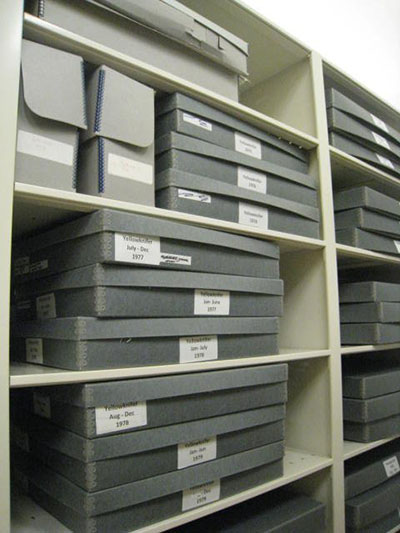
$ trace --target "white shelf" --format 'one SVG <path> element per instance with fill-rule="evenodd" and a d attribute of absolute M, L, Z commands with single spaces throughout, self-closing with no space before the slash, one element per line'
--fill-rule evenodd
<path fill-rule="evenodd" d="M 343 446 L 343 450 L 344 460 L 347 460 L 364 453 L 368 451 L 383 445 L 392 441 L 399 437 L 399 435 L 393 437 L 380 440 L 368 443 L 363 443 L 348 441 L 344 441 Z"/>
<path fill-rule="evenodd" d="M 400 256 L 393 256 L 346 245 L 340 244 L 336 244 L 336 248 L 338 259 L 339 267 L 344 267 L 349 268 L 353 267 L 357 268 L 361 267 L 374 266 L 381 264 L 384 264 L 400 266 Z"/>
<path fill-rule="evenodd" d="M 25 363 L 12 363 L 10 369 L 10 388 L 66 384 L 94 381 L 112 380 L 145 377 L 212 370 L 277 363 L 319 358 L 329 356 L 329 350 L 311 351 L 287 351 L 278 355 L 206 362 L 131 368 L 122 368 L 102 370 L 80 371 L 64 370 Z"/>
<path fill-rule="evenodd" d="M 286 449 L 284 461 L 284 473 L 282 477 L 227 498 L 196 509 L 183 514 L 137 530 L 135 533 L 158 533 L 189 522 L 268 492 L 274 489 L 298 480 L 329 467 L 332 465 L 332 459 L 306 453 L 298 450 Z M 61 524 L 28 497 L 23 495 L 16 495 L 13 511 L 12 533 L 66 533 L 70 531 Z"/>
<path fill-rule="evenodd" d="M 341 351 L 342 355 L 347 355 L 365 353 L 369 353 L 379 351 L 398 349 L 400 349 L 400 343 L 392 343 L 394 344 L 371 345 L 366 345 L 346 346 L 342 346 Z"/>

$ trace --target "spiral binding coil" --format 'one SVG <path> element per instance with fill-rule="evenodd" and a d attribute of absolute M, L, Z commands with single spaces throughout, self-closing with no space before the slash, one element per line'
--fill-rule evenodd
<path fill-rule="evenodd" d="M 99 70 L 97 90 L 96 107 L 95 113 L 94 130 L 95 133 L 100 133 L 101 127 L 101 123 L 103 103 L 104 95 L 105 75 L 105 71 L 101 69 Z"/>
<path fill-rule="evenodd" d="M 101 136 L 97 139 L 98 141 L 98 192 L 100 193 L 104 193 L 104 188 L 105 183 L 104 172 L 105 172 L 104 165 L 104 140 Z"/>

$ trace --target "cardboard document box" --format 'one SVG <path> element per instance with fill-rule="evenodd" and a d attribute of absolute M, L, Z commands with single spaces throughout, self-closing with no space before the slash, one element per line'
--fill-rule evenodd
<path fill-rule="evenodd" d="M 378 420 L 374 422 L 365 423 L 361 423 L 348 421 L 344 421 L 344 436 L 345 440 L 360 442 L 371 442 L 387 438 L 394 437 L 400 434 L 400 416 L 396 415 Z"/>
<path fill-rule="evenodd" d="M 400 342 L 400 322 L 395 324 L 371 323 L 363 323 L 341 324 L 341 341 L 343 345 L 350 344 L 368 344 L 368 345 L 393 343 Z"/>
<path fill-rule="evenodd" d="M 52 188 L 72 191 L 76 189 L 78 146 L 78 128 L 86 129 L 86 112 L 83 61 L 81 57 L 27 40 L 22 40 L 22 60 L 21 68 L 22 82 L 20 94 L 18 113 L 15 181 Z"/>
<path fill-rule="evenodd" d="M 32 0 L 30 8 L 32 13 L 49 22 L 152 66 L 195 84 L 237 101 L 239 76 L 247 76 L 248 44 L 241 39 L 174 0 L 132 0 L 128 2 L 117 0 L 107 0 L 71 2 L 64 0 Z"/>
<path fill-rule="evenodd" d="M 377 420 L 393 416 L 400 413 L 400 392 L 395 392 L 393 393 L 384 395 L 369 399 L 363 399 L 343 398 L 343 416 L 344 420 L 354 422 L 373 422 Z"/>
<path fill-rule="evenodd" d="M 398 476 L 400 469 L 399 463 L 400 459 L 400 442 L 398 438 L 396 441 L 386 444 L 345 462 L 345 498 L 348 499 L 353 497 L 381 484 L 391 477 Z"/>
<path fill-rule="evenodd" d="M 287 395 L 287 364 L 277 364 L 266 368 L 258 366 L 244 369 L 197 373 L 156 378 L 149 378 L 59 387 L 47 387 L 46 391 L 36 390 L 31 395 L 27 392 L 27 400 L 35 414 L 46 418 L 60 426 L 88 438 L 129 431 L 135 431 L 243 411 L 285 402 Z"/>
<path fill-rule="evenodd" d="M 270 242 L 146 216 L 104 209 L 30 238 L 21 241 L 17 244 L 14 259 L 14 273 L 18 282 L 36 278 L 95 263 L 109 263 L 159 266 L 163 268 L 244 275 L 256 277 L 279 277 L 279 246 Z"/>
<path fill-rule="evenodd" d="M 370 211 L 374 211 L 385 214 L 400 220 L 400 204 L 397 200 L 368 187 L 362 186 L 340 191 L 334 194 L 334 204 L 335 212 L 339 212 L 356 208 L 364 208 Z"/>
<path fill-rule="evenodd" d="M 368 357 L 360 369 L 359 360 L 353 364 L 344 365 L 342 370 L 343 378 L 342 384 L 343 388 L 343 395 L 348 398 L 367 399 L 398 391 L 400 391 L 400 366 L 398 362 L 393 362 L 382 359 L 388 352 L 375 352 L 371 358 Z M 398 351 L 393 350 L 394 354 L 398 356 Z"/>
<path fill-rule="evenodd" d="M 346 530 L 349 533 L 376 533 L 396 531 L 396 530 L 400 524 L 400 519 L 398 509 L 390 513 L 381 518 L 365 527 L 366 528 L 355 529 L 347 527 Z"/>
<path fill-rule="evenodd" d="M 342 244 L 373 251 L 398 255 L 400 254 L 400 239 L 392 238 L 383 235 L 379 235 L 370 231 L 366 231 L 358 228 L 352 228 L 350 229 L 336 230 L 336 242 Z"/>
<path fill-rule="evenodd" d="M 173 131 L 203 140 L 248 156 L 253 159 L 262 160 L 293 169 L 303 173 L 308 173 L 308 152 L 284 140 L 280 139 L 241 120 L 228 114 L 180 93 L 175 93 L 156 102 L 156 136 L 160 137 Z"/>
<path fill-rule="evenodd" d="M 278 279 L 254 278 L 192 272 L 180 272 L 156 269 L 143 269 L 126 266 L 97 264 L 68 271 L 20 286 L 16 289 L 17 313 L 20 318 L 31 319 L 39 319 L 74 316 L 111 317 L 156 317 L 224 316 L 281 316 L 283 311 L 283 282 Z"/>
<path fill-rule="evenodd" d="M 369 323 L 373 322 L 388 323 L 393 323 L 400 322 L 400 302 L 381 302 L 379 303 L 365 303 L 343 304 L 340 305 L 340 319 L 342 323 L 365 322 Z"/>
<path fill-rule="evenodd" d="M 81 137 L 78 185 L 78 192 L 154 206 L 154 90 L 103 65 L 89 75 L 87 83 L 88 129 Z"/>
<path fill-rule="evenodd" d="M 362 208 L 357 208 L 335 213 L 335 226 L 336 230 L 358 228 L 394 238 L 400 240 L 400 221 L 399 219 L 375 212 Z"/>
<path fill-rule="evenodd" d="M 170 169 L 163 172 L 157 176 L 156 206 L 164 208 L 234 222 L 256 227 L 265 231 L 270 230 L 292 233 L 314 238 L 319 238 L 319 209 L 289 200 L 272 196 L 244 190 L 237 186 L 191 174 Z"/>
<path fill-rule="evenodd" d="M 277 489 L 267 494 L 246 501 L 221 511 L 189 523 L 175 529 L 176 533 L 203 533 L 207 531 L 215 533 L 247 533 L 251 531 L 255 533 L 298 533 L 310 531 L 321 533 L 326 530 L 325 505 L 304 495 L 296 494 L 284 489 Z"/>
<path fill-rule="evenodd" d="M 373 302 L 400 302 L 400 283 L 390 283 L 378 281 L 360 281 L 362 282 L 341 283 L 339 287 L 339 299 L 341 304 L 348 303 Z"/>
<path fill-rule="evenodd" d="M 156 174 L 161 174 L 165 171 L 171 169 L 200 176 L 239 187 L 244 192 L 249 191 L 256 192 L 262 195 L 269 194 L 315 207 L 318 206 L 317 184 L 315 178 L 309 174 L 297 171 L 272 162 L 258 159 L 234 150 L 230 150 L 204 140 L 173 132 L 156 139 Z"/>

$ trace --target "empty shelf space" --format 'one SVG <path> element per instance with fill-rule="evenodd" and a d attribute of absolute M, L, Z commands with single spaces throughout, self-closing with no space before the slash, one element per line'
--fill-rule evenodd
<path fill-rule="evenodd" d="M 371 345 L 366 345 L 344 346 L 341 347 L 341 351 L 342 355 L 347 355 L 364 353 L 368 353 L 385 350 L 391 350 L 400 348 L 400 343 L 392 343 L 394 344 Z"/>
<path fill-rule="evenodd" d="M 380 446 L 390 442 L 398 437 L 398 435 L 393 437 L 380 440 L 368 443 L 364 443 L 349 441 L 344 441 L 343 446 L 343 450 L 344 460 L 347 460 Z"/>
<path fill-rule="evenodd" d="M 379 253 L 363 249 L 341 244 L 336 244 L 336 248 L 339 268 L 355 268 L 373 266 L 383 264 L 400 265 L 400 254 L 398 257 L 386 254 Z"/>

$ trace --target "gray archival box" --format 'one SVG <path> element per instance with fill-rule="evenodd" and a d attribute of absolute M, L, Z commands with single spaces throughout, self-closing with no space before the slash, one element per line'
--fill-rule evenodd
<path fill-rule="evenodd" d="M 400 202 L 391 197 L 374 190 L 369 187 L 362 186 L 340 191 L 334 194 L 334 207 L 336 212 L 357 208 L 365 208 L 372 211 L 376 211 L 400 219 Z"/>

